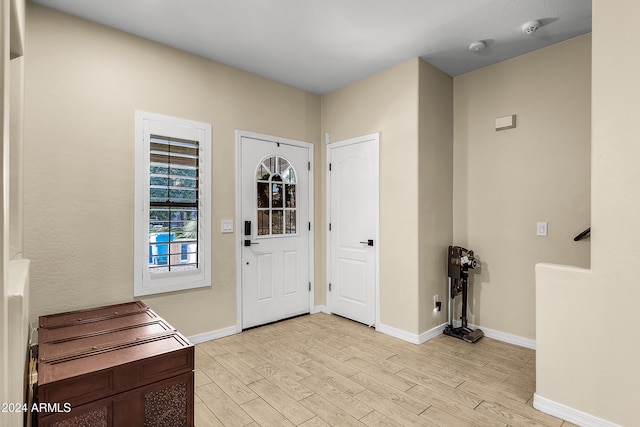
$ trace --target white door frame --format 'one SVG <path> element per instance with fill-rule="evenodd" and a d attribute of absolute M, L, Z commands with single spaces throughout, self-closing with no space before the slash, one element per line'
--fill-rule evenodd
<path fill-rule="evenodd" d="M 236 130 L 236 145 L 235 149 L 236 165 L 236 225 L 235 229 L 236 235 L 236 261 L 237 291 L 237 309 L 236 332 L 242 332 L 242 248 L 244 236 L 243 237 L 242 200 L 242 157 L 240 154 L 241 142 L 243 137 L 291 145 L 307 149 L 309 154 L 309 162 L 310 166 L 309 175 L 309 223 L 311 224 L 308 241 L 309 247 L 309 280 L 311 284 L 311 288 L 309 302 L 309 312 L 313 314 L 314 302 L 314 290 L 315 288 L 314 277 L 314 184 L 313 177 L 314 173 L 313 144 L 307 142 L 245 131 Z"/>
<path fill-rule="evenodd" d="M 331 196 L 331 181 L 329 169 L 330 165 L 329 159 L 331 158 L 330 153 L 332 149 L 348 145 L 357 144 L 373 140 L 375 149 L 374 176 L 378 183 L 377 204 L 377 209 L 374 215 L 376 224 L 374 238 L 376 242 L 374 246 L 375 254 L 375 329 L 377 330 L 380 324 L 380 214 L 380 193 L 379 148 L 379 144 L 380 132 L 374 133 L 337 142 L 331 143 L 329 133 L 326 134 L 326 197 L 325 201 L 326 213 L 326 223 L 325 227 L 326 233 L 326 294 L 327 312 L 332 314 L 329 295 L 329 285 L 331 278 L 331 234 L 329 230 L 329 224 L 331 220 L 331 208 L 330 204 Z"/>

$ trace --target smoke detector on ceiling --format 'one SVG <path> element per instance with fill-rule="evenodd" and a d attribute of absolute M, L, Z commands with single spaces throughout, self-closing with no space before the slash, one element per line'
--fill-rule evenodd
<path fill-rule="evenodd" d="M 477 52 L 485 48 L 486 46 L 484 42 L 482 41 L 475 41 L 470 44 L 469 49 L 470 51 Z"/>
<path fill-rule="evenodd" d="M 530 21 L 524 24 L 521 28 L 522 32 L 526 35 L 530 35 L 534 33 L 541 25 L 540 21 L 536 20 L 532 21 Z"/>

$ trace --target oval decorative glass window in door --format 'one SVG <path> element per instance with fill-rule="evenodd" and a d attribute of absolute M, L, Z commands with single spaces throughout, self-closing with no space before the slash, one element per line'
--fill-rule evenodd
<path fill-rule="evenodd" d="M 256 176 L 256 189 L 258 236 L 270 236 L 297 234 L 296 173 L 292 166 L 285 158 L 275 155 L 263 159 L 257 167 Z"/>

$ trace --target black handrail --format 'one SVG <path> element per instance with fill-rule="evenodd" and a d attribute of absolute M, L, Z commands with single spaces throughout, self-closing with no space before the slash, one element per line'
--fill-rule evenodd
<path fill-rule="evenodd" d="M 582 240 L 590 236 L 590 231 L 591 231 L 590 227 L 580 233 L 576 236 L 575 236 L 573 240 L 576 241 Z"/>

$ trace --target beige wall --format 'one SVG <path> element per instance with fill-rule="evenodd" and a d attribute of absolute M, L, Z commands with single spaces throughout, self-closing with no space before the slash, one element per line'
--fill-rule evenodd
<path fill-rule="evenodd" d="M 633 33 L 635 21 L 640 14 L 640 4 L 633 2 L 595 0 L 593 6 L 592 157 L 592 259 L 590 271 L 542 263 L 536 267 L 538 341 L 536 395 L 556 403 L 620 425 L 637 425 L 640 418 L 637 401 L 640 374 L 636 366 L 640 356 L 640 346 L 634 336 L 640 292 L 638 284 L 637 261 L 640 257 L 640 224 L 638 220 L 640 209 L 640 196 L 635 184 L 640 174 L 640 150 L 637 121 L 640 116 L 640 107 L 636 100 L 640 97 L 640 58 L 634 54 L 637 38 Z"/>
<path fill-rule="evenodd" d="M 452 208 L 453 182 L 453 78 L 427 63 L 420 60 L 419 115 L 419 200 L 419 263 L 419 332 L 425 332 L 438 326 L 447 321 L 447 304 L 446 249 L 452 242 L 453 218 Z M 434 312 L 434 295 L 438 295 L 443 307 L 441 312 Z"/>
<path fill-rule="evenodd" d="M 419 59 L 412 59 L 375 75 L 352 84 L 322 97 L 322 133 L 330 133 L 332 143 L 380 131 L 380 319 L 383 324 L 412 333 L 418 333 L 418 269 L 418 237 L 415 231 L 418 223 L 418 105 Z"/>
<path fill-rule="evenodd" d="M 482 266 L 471 275 L 469 318 L 470 323 L 532 340 L 536 338 L 535 321 L 535 264 L 543 261 L 589 267 L 590 240 L 574 242 L 573 237 L 590 225 L 590 85 L 591 35 L 586 35 L 454 78 L 454 165 L 453 216 L 455 244 L 474 250 Z M 495 118 L 517 114 L 517 128 L 508 130 L 495 131 Z M 536 237 L 536 221 L 548 221 L 548 237 Z"/>
<path fill-rule="evenodd" d="M 134 113 L 136 109 L 209 123 L 213 125 L 213 284 L 211 288 L 148 297 L 143 300 L 187 336 L 236 325 L 236 285 L 235 234 L 220 234 L 221 219 L 235 219 L 235 130 L 243 130 L 317 143 L 320 135 L 320 98 L 315 95 L 157 44 L 38 6 L 28 4 L 28 28 L 29 57 L 26 63 L 25 160 L 25 255 L 32 259 L 32 316 L 132 300 L 133 247 Z M 318 145 L 314 157 L 321 158 Z M 320 180 L 318 166 L 316 182 Z"/>

